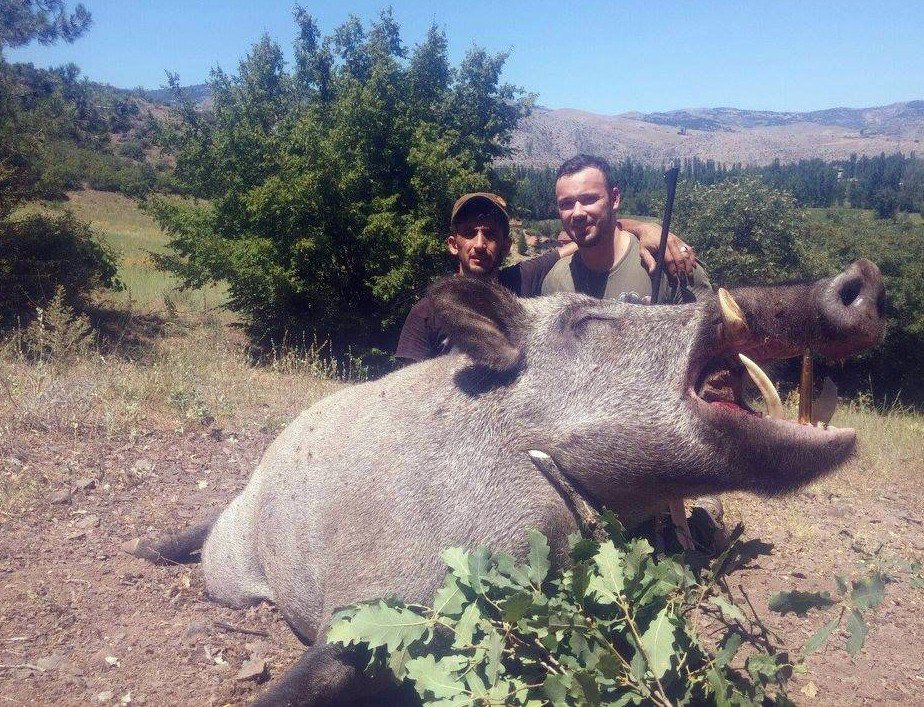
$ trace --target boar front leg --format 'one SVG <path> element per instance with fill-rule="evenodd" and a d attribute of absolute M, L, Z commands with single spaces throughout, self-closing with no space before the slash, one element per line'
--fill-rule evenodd
<path fill-rule="evenodd" d="M 413 695 L 391 695 L 398 690 L 388 675 L 372 678 L 363 673 L 364 660 L 358 659 L 352 650 L 335 645 L 321 642 L 309 647 L 300 659 L 274 683 L 258 696 L 252 707 L 275 707 L 354 706 L 368 703 L 377 705 L 390 704 L 401 705 L 414 704 Z"/>

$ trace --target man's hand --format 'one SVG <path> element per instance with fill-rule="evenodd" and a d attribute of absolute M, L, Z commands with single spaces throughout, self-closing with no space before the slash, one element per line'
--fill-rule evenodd
<path fill-rule="evenodd" d="M 622 218 L 618 220 L 617 227 L 630 232 L 639 239 L 641 260 L 649 273 L 653 273 L 656 267 L 656 262 L 655 258 L 660 244 L 661 229 L 658 225 L 635 220 Z M 684 277 L 689 276 L 693 273 L 697 263 L 695 251 L 681 239 L 672 233 L 669 233 L 665 258 L 665 266 L 668 274 L 673 277 L 680 275 Z"/>

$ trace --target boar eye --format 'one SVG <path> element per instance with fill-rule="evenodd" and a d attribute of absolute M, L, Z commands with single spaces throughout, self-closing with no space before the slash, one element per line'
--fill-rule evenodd
<path fill-rule="evenodd" d="M 571 328 L 578 332 L 582 332 L 591 322 L 598 322 L 611 323 L 617 321 L 619 317 L 611 313 L 595 311 L 586 311 L 578 314 L 572 319 Z"/>

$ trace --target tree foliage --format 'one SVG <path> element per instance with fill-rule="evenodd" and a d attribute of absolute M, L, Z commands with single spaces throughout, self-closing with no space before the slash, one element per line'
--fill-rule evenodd
<path fill-rule="evenodd" d="M 78 81 L 79 69 L 71 64 L 50 71 L 36 70 L 30 65 L 9 65 L 1 53 L 5 46 L 21 46 L 33 41 L 49 44 L 59 40 L 73 42 L 90 26 L 91 17 L 82 5 L 77 5 L 73 13 L 68 13 L 64 0 L 0 0 L 0 219 L 8 216 L 17 204 L 32 194 L 43 173 L 43 148 L 48 142 L 64 137 L 79 140 L 95 133 L 99 125 L 99 115 L 87 98 L 83 85 Z"/>
<path fill-rule="evenodd" d="M 4 47 L 18 47 L 37 41 L 42 44 L 51 44 L 61 40 L 71 43 L 85 33 L 92 21 L 91 15 L 82 4 L 77 4 L 72 12 L 68 11 L 65 0 L 0 0 L 0 56 Z"/>
<path fill-rule="evenodd" d="M 0 54 L 0 306 L 0 326 L 17 324 L 34 317 L 51 302 L 57 302 L 57 308 L 78 308 L 96 287 L 119 287 L 113 254 L 94 240 L 89 227 L 69 214 L 55 218 L 41 215 L 13 218 L 13 209 L 47 185 L 59 182 L 49 159 L 49 146 L 67 138 L 72 144 L 97 142 L 106 124 L 89 99 L 85 84 L 78 80 L 79 70 L 73 64 L 48 71 L 35 69 L 30 65 L 9 65 Z M 19 46 L 35 40 L 47 45 L 57 40 L 73 41 L 89 27 L 90 15 L 81 4 L 70 14 L 61 0 L 0 0 L 0 53 L 4 46 Z"/>
<path fill-rule="evenodd" d="M 688 158 L 681 161 L 681 179 L 707 186 L 748 177 L 758 177 L 770 187 L 791 193 L 800 207 L 828 208 L 842 206 L 873 210 L 879 218 L 888 218 L 899 212 L 924 212 L 924 161 L 913 153 L 909 154 L 877 155 L 827 161 L 817 158 L 784 164 L 777 160 L 768 165 L 759 166 L 719 163 L 712 159 Z M 663 168 L 644 164 L 629 157 L 613 165 L 612 175 L 622 192 L 622 212 L 643 216 L 659 216 L 664 199 Z M 521 209 L 525 218 L 540 219 L 557 217 L 553 198 L 554 170 L 549 168 L 507 166 L 501 170 L 509 186 L 506 190 L 515 209 Z"/>
<path fill-rule="evenodd" d="M 442 243 L 452 202 L 462 192 L 490 188 L 492 159 L 507 154 L 511 130 L 529 107 L 518 89 L 499 81 L 505 57 L 471 49 L 457 70 L 449 65 L 445 35 L 434 26 L 412 51 L 404 46 L 390 9 L 366 28 L 353 16 L 324 38 L 309 13 L 298 7 L 294 67 L 287 69 L 280 47 L 266 37 L 256 44 L 232 76 L 219 69 L 212 73 L 213 104 L 209 112 L 199 112 L 188 102 L 180 107 L 163 139 L 177 155 L 177 175 L 193 195 L 209 201 L 180 213 L 155 202 L 151 210 L 172 236 L 169 256 L 160 261 L 192 285 L 209 280 L 228 280 L 231 308 L 247 316 L 256 336 L 277 338 L 305 331 L 330 340 L 337 351 L 390 346 L 416 292 L 444 268 Z"/>
<path fill-rule="evenodd" d="M 714 282 L 726 287 L 756 284 L 769 284 L 816 277 L 827 263 L 819 262 L 813 251 L 806 246 L 806 220 L 791 194 L 768 186 L 758 178 L 748 177 L 709 185 L 685 182 L 678 191 L 674 222 L 679 233 L 695 235 L 696 247 Z"/>
<path fill-rule="evenodd" d="M 797 653 L 778 646 L 750 606 L 738 606 L 725 587 L 725 574 L 755 558 L 755 541 L 740 542 L 740 525 L 730 545 L 704 572 L 677 557 L 657 557 L 647 540 L 627 536 L 613 514 L 603 513 L 609 538 L 601 543 L 577 536 L 571 538 L 572 565 L 558 572 L 551 567 L 549 542 L 541 533 L 530 531 L 528 556 L 523 564 L 505 553 L 449 548 L 441 556 L 450 571 L 430 606 L 407 605 L 394 598 L 350 606 L 334 615 L 328 641 L 368 649 L 370 669 L 389 669 L 397 680 L 411 682 L 424 703 L 447 705 L 642 705 L 704 704 L 725 705 L 790 704 L 785 691 L 794 669 L 804 669 L 804 660 L 823 645 L 841 622 L 850 634 L 846 648 L 853 656 L 862 648 L 867 631 L 867 613 L 882 601 L 886 578 L 877 570 L 850 583 L 838 577 L 836 600 L 825 592 L 783 592 L 771 598 L 770 609 L 780 612 L 838 611 Z M 705 638 L 704 625 L 715 638 Z"/>

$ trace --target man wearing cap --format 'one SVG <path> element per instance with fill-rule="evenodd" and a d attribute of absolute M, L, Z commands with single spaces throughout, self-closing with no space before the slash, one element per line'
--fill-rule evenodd
<path fill-rule="evenodd" d="M 458 275 L 485 278 L 494 278 L 519 296 L 530 297 L 539 295 L 546 275 L 559 261 L 577 251 L 577 244 L 566 241 L 540 256 L 522 261 L 506 268 L 500 267 L 509 252 L 511 244 L 509 219 L 506 202 L 498 195 L 486 192 L 464 194 L 454 203 L 450 220 L 450 233 L 446 241 L 448 251 L 458 260 Z M 402 329 L 395 356 L 405 362 L 420 361 L 447 352 L 451 345 L 443 328 L 435 316 L 430 298 L 425 295 L 411 310 Z M 644 240 L 645 253 L 657 250 L 661 230 L 654 225 L 625 220 L 622 225 Z M 681 240 L 671 236 L 672 257 L 668 261 L 674 269 L 692 269 L 695 257 L 691 250 L 685 256 L 678 249 L 685 246 Z"/>
<path fill-rule="evenodd" d="M 486 279 L 495 278 L 506 287 L 521 296 L 535 296 L 539 293 L 543 277 L 558 260 L 561 254 L 555 248 L 536 258 L 525 260 L 506 268 L 500 268 L 509 251 L 511 244 L 509 218 L 504 199 L 492 192 L 467 193 L 456 201 L 452 209 L 450 221 L 450 233 L 446 240 L 447 251 L 458 261 L 457 274 Z M 401 331 L 395 357 L 406 362 L 419 361 L 446 353 L 451 347 L 447 335 L 435 315 L 430 297 L 424 296 L 411 310 Z M 577 249 L 572 245 L 561 249 L 565 255 Z"/>

